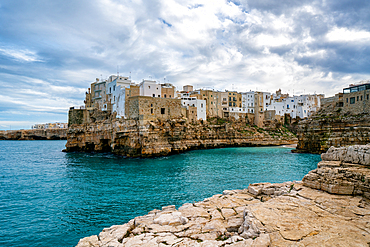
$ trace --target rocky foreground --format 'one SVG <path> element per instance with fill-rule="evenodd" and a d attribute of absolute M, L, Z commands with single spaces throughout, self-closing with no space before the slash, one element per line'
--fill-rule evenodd
<path fill-rule="evenodd" d="M 323 161 L 318 164 L 318 168 L 307 174 L 301 182 L 288 182 L 280 184 L 261 183 L 249 185 L 248 189 L 240 190 L 227 190 L 220 194 L 208 198 L 201 202 L 185 204 L 177 209 L 173 206 L 164 207 L 160 210 L 153 210 L 146 215 L 137 217 L 125 224 L 104 229 L 98 236 L 87 237 L 79 241 L 77 247 L 118 246 L 210 246 L 356 246 L 370 246 L 370 183 L 370 145 L 345 148 L 331 148 L 327 153 L 322 155 Z"/>

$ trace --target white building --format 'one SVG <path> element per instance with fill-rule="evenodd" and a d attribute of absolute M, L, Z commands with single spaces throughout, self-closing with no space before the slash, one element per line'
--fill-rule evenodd
<path fill-rule="evenodd" d="M 273 100 L 267 109 L 270 110 L 275 110 L 276 115 L 284 116 L 284 114 L 289 114 L 293 119 L 298 117 L 302 119 L 309 117 L 320 108 L 320 99 L 325 96 L 321 94 L 316 94 L 312 95 L 305 95 L 295 96 L 279 99 L 273 96 Z"/>
<path fill-rule="evenodd" d="M 254 113 L 254 109 L 255 105 L 254 104 L 254 97 L 255 99 L 254 93 L 255 95 L 254 91 L 249 91 L 251 92 L 245 92 L 241 93 L 242 95 L 242 112 L 245 113 Z"/>
<path fill-rule="evenodd" d="M 195 97 L 190 97 L 190 94 L 188 93 L 182 93 L 181 96 L 181 104 L 187 108 L 187 110 L 189 106 L 196 107 L 197 107 L 197 120 L 203 119 L 201 120 L 206 120 L 206 100 L 200 100 Z"/>
<path fill-rule="evenodd" d="M 140 88 L 140 95 L 142 96 L 157 97 L 161 97 L 161 85 L 156 82 L 157 81 L 148 80 L 144 80 L 139 84 Z"/>

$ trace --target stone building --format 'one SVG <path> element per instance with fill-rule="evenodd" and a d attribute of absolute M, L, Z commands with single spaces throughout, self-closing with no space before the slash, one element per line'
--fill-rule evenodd
<path fill-rule="evenodd" d="M 212 90 L 207 90 L 200 89 L 193 91 L 193 93 L 191 94 L 197 95 L 199 95 L 194 97 L 199 97 L 199 99 L 202 99 L 206 101 L 207 116 L 208 118 L 215 117 L 223 117 L 223 114 L 221 100 L 221 92 Z"/>
<path fill-rule="evenodd" d="M 158 120 L 156 119 L 164 120 L 176 118 L 180 118 L 186 115 L 186 108 L 182 108 L 181 99 L 166 98 L 162 98 L 145 96 L 134 96 L 126 99 L 125 110 L 126 116 L 128 119 L 143 120 Z"/>
<path fill-rule="evenodd" d="M 167 83 L 163 83 L 165 84 L 161 84 L 161 97 L 164 98 L 176 98 L 175 93 L 176 95 L 176 90 L 175 86 L 172 85 L 174 84 Z"/>
<path fill-rule="evenodd" d="M 254 101 L 255 125 L 257 125 L 259 127 L 263 127 L 265 118 L 265 116 L 264 112 L 268 110 L 269 109 L 267 109 L 271 101 L 271 94 L 267 92 L 255 92 L 254 95 Z"/>
<path fill-rule="evenodd" d="M 346 112 L 350 112 L 355 115 L 363 113 L 370 113 L 370 101 L 369 97 L 370 93 L 370 80 L 366 81 L 363 81 L 356 85 L 350 85 L 350 87 L 343 89 L 343 111 Z"/>
<path fill-rule="evenodd" d="M 91 84 L 91 106 L 94 108 L 102 110 L 107 110 L 107 103 L 108 101 L 106 93 L 106 88 L 107 84 L 106 80 L 101 80 L 101 81 L 97 78 L 96 77 L 96 81 L 92 83 Z"/>

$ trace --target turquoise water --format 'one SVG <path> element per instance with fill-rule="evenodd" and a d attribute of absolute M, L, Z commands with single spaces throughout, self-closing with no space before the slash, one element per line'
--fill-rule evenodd
<path fill-rule="evenodd" d="M 0 246 L 75 246 L 82 237 L 98 234 L 103 228 L 116 224 L 122 224 L 139 215 L 143 215 L 155 208 L 159 209 L 163 206 L 174 204 L 178 206 L 188 202 L 199 201 L 228 189 L 242 189 L 255 182 L 277 182 L 301 180 L 306 173 L 315 168 L 320 159 L 319 155 L 291 153 L 289 148 L 275 147 L 257 147 L 198 150 L 168 157 L 152 159 L 127 159 L 107 154 L 61 153 L 66 141 L 0 141 Z"/>

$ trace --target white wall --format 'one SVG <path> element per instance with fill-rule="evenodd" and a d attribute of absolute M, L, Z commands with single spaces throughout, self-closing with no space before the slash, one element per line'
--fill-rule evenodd
<path fill-rule="evenodd" d="M 187 93 L 183 93 L 182 95 L 181 93 L 181 104 L 187 108 L 187 110 L 189 106 L 196 107 L 197 107 L 197 120 L 204 119 L 202 120 L 206 120 L 206 100 L 200 100 L 195 97 L 190 97 L 189 95 L 191 94 Z"/>
<path fill-rule="evenodd" d="M 157 84 L 156 81 L 143 80 L 139 85 L 140 87 L 140 95 L 142 96 L 157 97 L 161 97 L 161 85 Z"/>

